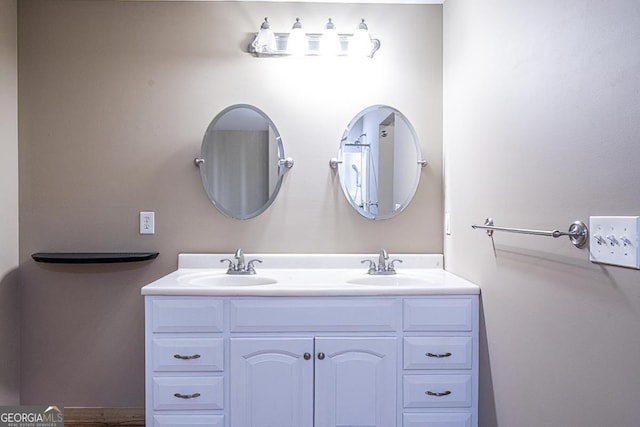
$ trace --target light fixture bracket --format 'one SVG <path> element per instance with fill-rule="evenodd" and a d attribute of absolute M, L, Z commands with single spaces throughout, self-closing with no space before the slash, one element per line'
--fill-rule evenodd
<path fill-rule="evenodd" d="M 257 57 L 285 57 L 293 55 L 287 51 L 287 46 L 289 37 L 289 33 L 274 33 L 276 42 L 276 49 L 270 52 L 257 52 L 252 44 L 249 43 L 248 52 Z M 320 49 L 320 40 L 323 34 L 317 33 L 306 33 L 308 47 L 302 56 L 322 56 Z M 341 48 L 340 52 L 335 56 L 349 56 L 349 43 L 353 40 L 354 34 L 339 34 Z M 371 52 L 366 56 L 372 58 L 380 47 L 380 40 L 371 38 L 372 46 Z"/>

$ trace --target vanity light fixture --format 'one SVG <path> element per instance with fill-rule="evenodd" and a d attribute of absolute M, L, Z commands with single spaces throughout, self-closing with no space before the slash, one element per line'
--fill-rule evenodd
<path fill-rule="evenodd" d="M 353 34 L 338 33 L 335 23 L 329 18 L 322 33 L 305 33 L 298 17 L 295 22 L 290 33 L 274 33 L 266 17 L 258 32 L 249 46 L 248 51 L 258 57 L 297 56 L 338 56 L 371 57 L 380 49 L 380 41 L 371 37 L 364 19 L 359 24 Z"/>
<path fill-rule="evenodd" d="M 293 25 L 292 30 L 288 37 L 287 44 L 287 53 L 294 56 L 300 56 L 306 54 L 308 49 L 308 41 L 307 36 L 303 30 L 302 25 L 299 18 L 296 18 L 296 21 Z"/>
<path fill-rule="evenodd" d="M 265 17 L 264 21 L 261 25 L 260 29 L 251 45 L 251 47 L 255 52 L 259 53 L 268 54 L 273 53 L 277 51 L 276 37 L 271 28 L 268 18 Z"/>
<path fill-rule="evenodd" d="M 373 43 L 367 26 L 363 18 L 354 34 L 352 39 L 349 45 L 349 54 L 355 56 L 366 56 L 372 51 L 373 47 Z"/>
<path fill-rule="evenodd" d="M 327 56 L 336 56 L 341 53 L 342 49 L 340 40 L 340 36 L 337 31 L 336 27 L 331 18 L 329 18 L 321 37 L 319 46 L 320 54 Z"/>

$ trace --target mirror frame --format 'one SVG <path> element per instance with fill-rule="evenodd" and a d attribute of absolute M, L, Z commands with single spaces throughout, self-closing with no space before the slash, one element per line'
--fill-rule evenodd
<path fill-rule="evenodd" d="M 249 104 L 235 104 L 225 108 L 217 114 L 209 124 L 202 140 L 200 157 L 195 162 L 199 166 L 202 183 L 205 191 L 210 201 L 216 208 L 219 211 L 229 218 L 240 220 L 246 220 L 254 218 L 266 211 L 273 203 L 278 195 L 281 187 L 286 169 L 291 167 L 293 163 L 291 159 L 285 159 L 284 147 L 281 136 L 274 122 L 261 109 Z M 214 143 L 214 139 L 212 135 L 216 125 L 227 113 L 237 109 L 248 109 L 258 114 L 266 121 L 267 125 L 274 135 L 277 144 L 278 160 L 278 176 L 277 181 L 267 200 L 259 209 L 248 214 L 240 214 L 231 211 L 222 205 L 210 191 L 209 180 L 206 173 L 207 166 L 205 161 L 206 145 Z"/>
<path fill-rule="evenodd" d="M 353 209 L 365 218 L 373 220 L 383 220 L 393 218 L 400 214 L 409 205 L 416 193 L 420 182 L 421 170 L 426 164 L 422 156 L 420 142 L 414 127 L 405 115 L 397 109 L 388 105 L 376 104 L 368 107 L 362 110 L 354 116 L 345 129 L 341 137 L 338 155 L 335 165 L 338 172 L 339 179 L 342 190 L 345 197 Z M 343 178 L 346 176 L 345 168 L 347 167 L 344 161 L 344 148 L 352 129 L 356 123 L 369 113 L 382 109 L 386 109 L 400 117 L 406 126 L 413 140 L 413 148 L 415 148 L 416 166 L 415 173 L 412 179 L 412 188 L 408 191 L 408 195 L 401 203 L 399 208 L 391 212 L 384 214 L 371 214 L 367 212 L 354 201 L 347 187 L 346 179 Z"/>

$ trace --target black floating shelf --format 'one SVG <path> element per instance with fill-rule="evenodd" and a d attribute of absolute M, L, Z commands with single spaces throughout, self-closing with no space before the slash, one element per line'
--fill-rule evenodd
<path fill-rule="evenodd" d="M 70 264 L 94 264 L 117 263 L 125 263 L 145 261 L 155 259 L 160 254 L 157 252 L 113 252 L 109 253 L 105 252 L 95 253 L 62 253 L 58 252 L 52 253 L 46 253 L 36 253 L 32 254 L 32 258 L 37 262 L 47 263 Z"/>

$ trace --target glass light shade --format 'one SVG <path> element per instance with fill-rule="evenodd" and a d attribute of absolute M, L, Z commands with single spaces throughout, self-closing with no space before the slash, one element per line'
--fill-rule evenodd
<path fill-rule="evenodd" d="M 299 56 L 303 55 L 307 52 L 308 48 L 308 42 L 306 34 L 303 30 L 298 18 L 296 18 L 296 23 L 294 23 L 292 30 L 288 37 L 287 46 L 287 53 L 294 56 Z"/>
<path fill-rule="evenodd" d="M 340 38 L 336 28 L 330 18 L 320 39 L 320 54 L 329 56 L 334 55 L 332 56 L 338 55 L 341 51 Z"/>
<path fill-rule="evenodd" d="M 370 34 L 366 25 L 363 19 L 358 28 L 355 32 L 349 44 L 349 54 L 353 56 L 370 56 L 373 49 L 373 45 Z"/>
<path fill-rule="evenodd" d="M 271 29 L 267 17 L 265 20 L 262 24 L 260 29 L 256 37 L 252 43 L 252 46 L 255 52 L 260 53 L 274 53 L 277 49 L 276 39 L 275 35 Z"/>

